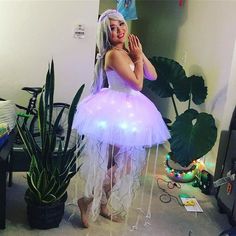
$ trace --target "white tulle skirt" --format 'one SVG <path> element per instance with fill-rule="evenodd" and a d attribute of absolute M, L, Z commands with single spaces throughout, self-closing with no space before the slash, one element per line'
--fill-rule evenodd
<path fill-rule="evenodd" d="M 89 198 L 93 198 L 91 209 L 91 217 L 95 220 L 99 214 L 101 204 L 107 204 L 112 214 L 118 214 L 122 216 L 126 215 L 130 206 L 135 193 L 139 186 L 139 178 L 146 163 L 147 149 L 164 142 L 170 137 L 168 130 L 159 112 L 151 101 L 141 93 L 133 90 L 129 92 L 119 91 L 107 88 L 103 88 L 99 93 L 89 96 L 78 105 L 77 110 L 73 124 L 79 135 L 84 135 L 85 146 L 80 156 L 79 165 L 82 164 L 79 173 L 83 180 L 83 197 Z M 108 170 L 109 160 L 113 160 L 113 167 Z"/>
<path fill-rule="evenodd" d="M 170 136 L 167 128 L 163 120 L 161 115 L 152 102 L 140 92 L 132 90 L 128 93 L 121 91 L 117 91 L 109 88 L 105 88 L 97 94 L 89 96 L 80 103 L 77 110 L 74 121 L 73 126 L 79 133 L 112 145 L 125 146 L 151 146 L 155 144 L 159 144 L 165 142 Z"/>

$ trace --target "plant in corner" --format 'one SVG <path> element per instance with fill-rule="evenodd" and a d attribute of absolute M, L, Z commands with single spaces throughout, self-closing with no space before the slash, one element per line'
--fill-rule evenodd
<path fill-rule="evenodd" d="M 72 148 L 68 148 L 73 119 L 77 104 L 78 103 L 84 88 L 84 85 L 81 86 L 74 97 L 70 107 L 68 118 L 68 127 L 66 136 L 63 142 L 56 136 L 56 131 L 63 113 L 64 107 L 60 112 L 57 117 L 54 124 L 52 125 L 53 104 L 54 96 L 54 65 L 52 60 L 47 73 L 46 82 L 44 86 L 40 97 L 38 111 L 38 122 L 41 141 L 39 145 L 31 134 L 26 126 L 21 126 L 17 123 L 17 127 L 28 154 L 31 159 L 29 171 L 27 173 L 27 178 L 28 188 L 25 194 L 25 198 L 27 205 L 27 210 L 28 222 L 32 228 L 46 229 L 51 228 L 58 227 L 64 213 L 64 208 L 67 197 L 67 188 L 71 179 L 79 169 L 76 165 L 76 160 L 83 145 L 80 145 L 77 152 L 75 144 Z"/>
<path fill-rule="evenodd" d="M 176 118 L 173 122 L 169 119 L 164 118 L 170 130 L 171 138 L 169 141 L 170 145 L 170 152 L 167 159 L 167 172 L 168 176 L 173 178 L 176 180 L 188 181 L 192 180 L 195 167 L 192 163 L 206 154 L 211 150 L 215 143 L 217 135 L 217 129 L 215 125 L 215 121 L 213 116 L 205 112 L 200 112 L 195 109 L 191 108 L 192 104 L 198 105 L 203 104 L 207 96 L 207 88 L 204 84 L 203 77 L 194 75 L 187 77 L 183 68 L 177 61 L 162 57 L 154 57 L 150 59 L 158 74 L 158 79 L 155 81 L 149 81 L 145 80 L 144 86 L 146 90 L 151 92 L 154 98 L 156 97 L 167 98 L 171 98 Z M 169 159 L 181 167 L 176 170 L 168 165 L 168 161 Z M 183 102 L 187 102 L 187 108 L 184 112 L 180 114 L 177 106 L 183 107 Z"/>

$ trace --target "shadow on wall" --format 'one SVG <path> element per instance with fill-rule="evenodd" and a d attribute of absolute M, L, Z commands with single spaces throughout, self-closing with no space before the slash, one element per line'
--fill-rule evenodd
<path fill-rule="evenodd" d="M 186 21 L 187 17 L 187 4 L 180 7 L 178 0 L 136 0 L 136 4 L 138 17 L 138 20 L 132 21 L 132 33 L 138 35 L 142 43 L 144 52 L 148 57 L 157 56 L 161 56 L 171 58 L 175 58 L 176 46 L 176 42 L 178 38 L 178 31 L 182 24 Z M 167 114 L 169 105 L 167 101 L 159 100 L 154 102 L 157 106 L 160 111 L 163 115 Z M 146 96 L 150 97 L 149 91 L 142 91 Z"/>
<path fill-rule="evenodd" d="M 204 111 L 204 110 L 209 112 L 214 115 L 216 120 L 217 126 L 220 124 L 220 121 L 217 117 L 218 112 L 223 112 L 221 111 L 217 111 L 217 108 L 220 107 L 224 107 L 224 105 L 227 99 L 227 89 L 228 87 L 226 83 L 224 86 L 218 88 L 217 85 L 217 83 L 211 83 L 210 86 L 208 84 L 208 95 L 210 99 L 210 102 L 208 102 L 208 106 L 206 108 L 206 104 L 202 105 L 200 105 L 201 110 Z M 195 65 L 191 65 L 189 69 L 189 74 L 193 74 L 203 76 L 203 78 L 207 78 L 204 72 L 200 66 L 193 64 Z M 212 71 L 212 76 L 213 78 L 217 78 L 217 70 L 213 68 Z M 208 81 L 206 80 L 205 80 L 206 82 Z"/>

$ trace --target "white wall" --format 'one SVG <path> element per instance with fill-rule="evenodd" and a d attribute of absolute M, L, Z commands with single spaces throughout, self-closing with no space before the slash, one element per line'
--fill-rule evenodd
<path fill-rule="evenodd" d="M 212 113 L 216 119 L 216 123 L 218 128 L 218 139 L 221 130 L 228 128 L 233 108 L 236 103 L 235 82 L 235 60 L 232 55 L 235 54 L 236 24 L 236 1 L 214 0 L 206 0 L 202 1 L 198 0 L 184 1 L 185 5 L 179 8 L 178 0 L 151 0 L 147 1 L 143 0 L 136 0 L 139 18 L 137 22 L 132 22 L 132 30 L 140 36 L 144 49 L 149 56 L 163 56 L 175 59 L 183 65 L 188 75 L 194 74 L 203 76 L 208 87 L 208 96 L 205 105 L 200 107 L 200 110 Z M 213 149 L 206 156 L 206 162 L 208 170 L 214 173 L 215 164 L 217 155 L 219 138 Z M 173 116 L 173 110 L 170 102 L 160 99 L 160 109 L 165 117 Z"/>
<path fill-rule="evenodd" d="M 225 1 L 193 1 L 186 6 L 187 14 L 186 20 L 180 29 L 178 33 L 176 52 L 176 57 L 179 61 L 183 55 L 186 54 L 186 61 L 185 65 L 188 73 L 198 74 L 202 74 L 208 87 L 208 96 L 206 104 L 202 109 L 213 114 L 215 118 L 218 129 L 218 138 L 215 146 L 206 156 L 206 162 L 211 172 L 214 172 L 218 149 L 220 134 L 221 130 L 224 129 L 228 130 L 229 120 L 226 122 L 225 115 L 231 118 L 232 110 L 229 105 L 236 106 L 236 94 L 228 92 L 233 84 L 231 82 L 230 76 L 234 49 L 234 45 L 236 37 L 236 14 L 236 1 Z M 229 100 L 234 101 L 234 104 L 228 102 Z M 231 95 L 227 97 L 227 93 Z"/>
<path fill-rule="evenodd" d="M 99 4 L 99 0 L 55 1 L 57 0 L 39 1 L 0 1 L 0 82 L 0 97 L 11 99 L 22 104 L 26 103 L 28 95 L 19 89 L 24 86 L 40 86 L 44 83 L 48 65 L 52 58 L 54 59 L 56 79 L 55 98 L 58 101 L 70 102 L 78 88 L 84 83 L 86 84 L 85 96 L 88 92 L 93 79 L 93 73 L 95 49 L 96 26 Z M 76 24 L 84 24 L 86 32 L 85 39 L 77 39 L 73 38 L 73 30 Z"/>
<path fill-rule="evenodd" d="M 234 45 L 233 55 L 230 72 L 230 74 L 228 82 L 228 87 L 226 97 L 226 101 L 223 115 L 222 128 L 224 130 L 228 130 L 229 126 L 232 116 L 232 114 L 236 105 L 236 97 L 235 93 L 236 85 L 236 39 Z"/>

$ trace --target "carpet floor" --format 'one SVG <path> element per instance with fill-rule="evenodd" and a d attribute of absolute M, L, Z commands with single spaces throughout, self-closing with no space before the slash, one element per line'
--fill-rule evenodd
<path fill-rule="evenodd" d="M 200 236 L 218 236 L 222 231 L 231 227 L 228 222 L 227 215 L 219 213 L 216 200 L 213 195 L 204 195 L 199 188 L 192 187 L 192 183 L 181 183 L 181 188 L 168 189 L 166 182 L 162 180 L 170 181 L 165 174 L 164 162 L 166 153 L 164 148 L 160 148 L 151 204 L 151 218 L 146 218 L 147 207 L 150 201 L 150 192 L 152 181 L 152 170 L 154 163 L 154 154 L 151 155 L 149 166 L 149 174 L 146 179 L 142 179 L 142 184 L 140 189 L 136 195 L 129 213 L 125 222 L 119 223 L 112 222 L 100 216 L 96 222 L 91 222 L 89 229 L 82 229 L 80 221 L 80 213 L 76 204 L 76 197 L 75 190 L 77 186 L 77 182 L 76 177 L 72 180 L 68 190 L 68 198 L 66 204 L 64 217 L 58 228 L 47 230 L 41 230 L 31 229 L 27 223 L 26 212 L 26 205 L 24 201 L 24 194 L 27 187 L 25 175 L 26 177 L 26 172 L 17 172 L 13 174 L 13 183 L 12 187 L 7 187 L 6 230 L 0 230 L 0 236 L 28 236 L 32 235 L 47 236 L 45 235 L 58 236 L 66 235 L 69 236 L 77 235 L 86 236 L 127 236 L 131 235 L 140 236 Z M 203 213 L 189 212 L 184 207 L 180 205 L 176 199 L 180 194 L 186 194 L 195 197 L 203 210 Z M 158 186 L 156 182 L 156 178 L 162 178 L 159 181 L 161 187 L 174 196 L 169 203 L 164 203 L 160 201 L 160 195 L 164 193 Z"/>

